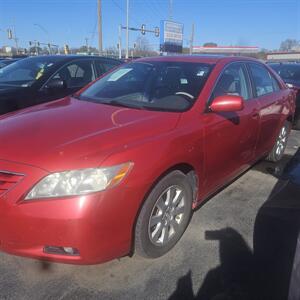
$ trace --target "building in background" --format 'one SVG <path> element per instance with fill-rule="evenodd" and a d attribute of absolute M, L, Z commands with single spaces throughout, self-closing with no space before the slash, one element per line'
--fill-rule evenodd
<path fill-rule="evenodd" d="M 194 46 L 193 49 L 193 54 L 219 54 L 240 55 L 251 55 L 259 53 L 260 49 L 259 47 L 251 46 Z"/>
<path fill-rule="evenodd" d="M 273 62 L 280 61 L 300 61 L 300 51 L 296 52 L 273 52 L 267 53 L 267 60 L 270 61 L 275 61 Z"/>

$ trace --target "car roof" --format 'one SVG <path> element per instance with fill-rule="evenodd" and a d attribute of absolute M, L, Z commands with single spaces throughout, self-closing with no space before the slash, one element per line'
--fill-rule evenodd
<path fill-rule="evenodd" d="M 253 58 L 240 56 L 236 56 L 216 55 L 174 55 L 172 56 L 163 56 L 151 57 L 143 58 L 135 60 L 141 62 L 145 61 L 149 62 L 154 61 L 184 62 L 203 63 L 211 64 L 215 64 L 222 61 L 224 62 L 245 61 L 252 61 L 259 62 L 259 60 Z"/>
<path fill-rule="evenodd" d="M 107 57 L 99 56 L 80 55 L 42 55 L 40 56 L 35 56 L 27 57 L 26 59 L 38 60 L 42 58 L 51 60 L 57 62 L 66 62 L 71 61 L 77 59 L 100 59 L 113 61 L 120 62 L 122 61 L 116 59 Z"/>

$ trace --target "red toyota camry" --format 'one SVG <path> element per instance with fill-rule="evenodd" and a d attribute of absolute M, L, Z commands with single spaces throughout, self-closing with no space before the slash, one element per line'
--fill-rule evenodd
<path fill-rule="evenodd" d="M 201 202 L 248 168 L 259 159 L 266 157 L 272 161 L 280 160 L 284 152 L 295 107 L 295 95 L 270 68 L 256 60 L 238 57 L 196 56 L 177 56 L 140 59 L 122 66 L 101 78 L 73 96 L 5 115 L 0 118 L 0 250 L 13 254 L 68 263 L 89 264 L 102 262 L 135 252 L 146 257 L 154 258 L 165 254 L 178 242 L 188 225 L 193 211 Z"/>

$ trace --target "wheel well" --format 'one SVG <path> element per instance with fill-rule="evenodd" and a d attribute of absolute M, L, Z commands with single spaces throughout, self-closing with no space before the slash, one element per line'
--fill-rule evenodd
<path fill-rule="evenodd" d="M 173 166 L 169 168 L 158 177 L 153 183 L 145 195 L 141 203 L 135 218 L 134 224 L 132 230 L 132 236 L 131 249 L 129 255 L 132 256 L 134 252 L 135 232 L 136 223 L 139 215 L 144 203 L 146 200 L 151 191 L 158 182 L 164 177 L 171 172 L 176 170 L 180 171 L 186 175 L 189 182 L 190 182 L 193 192 L 193 201 L 194 203 L 197 199 L 198 191 L 198 177 L 195 170 L 192 165 L 185 163 L 181 163 Z"/>
<path fill-rule="evenodd" d="M 198 177 L 194 168 L 190 164 L 184 163 L 180 163 L 182 164 L 178 164 L 170 168 L 159 177 L 159 180 L 167 174 L 173 171 L 178 170 L 185 174 L 186 175 L 188 180 L 190 183 L 193 190 L 193 201 L 195 201 L 197 200 L 198 190 Z"/>

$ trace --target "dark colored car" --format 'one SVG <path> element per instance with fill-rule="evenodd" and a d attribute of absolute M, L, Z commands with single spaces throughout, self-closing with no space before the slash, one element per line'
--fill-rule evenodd
<path fill-rule="evenodd" d="M 123 65 L 94 82 L 72 96 L 15 112 L 0 117 L 0 249 L 9 253 L 69 263 L 88 264 L 102 262 L 129 254 L 135 251 L 142 256 L 154 258 L 165 254 L 179 241 L 189 223 L 193 211 L 206 199 L 243 172 L 260 159 L 267 157 L 272 161 L 279 161 L 283 156 L 295 107 L 294 92 L 289 89 L 275 72 L 257 60 L 239 57 L 201 56 L 175 56 L 142 59 Z"/>
<path fill-rule="evenodd" d="M 267 64 L 278 73 L 283 80 L 289 87 L 294 88 L 297 93 L 296 104 L 296 110 L 295 114 L 294 125 L 295 129 L 300 130 L 300 63 L 269 63 L 271 64 Z"/>
<path fill-rule="evenodd" d="M 1 59 L 0 62 L 0 69 L 1 69 L 21 59 Z"/>
<path fill-rule="evenodd" d="M 109 70 L 121 64 L 119 60 L 101 57 L 83 56 L 65 56 L 45 56 L 31 57 L 20 60 L 4 68 L 0 69 L 0 115 L 30 106 L 58 99 L 74 93 Z"/>
<path fill-rule="evenodd" d="M 287 299 L 291 300 L 296 299 L 300 299 L 300 288 L 299 284 L 300 280 L 300 203 L 299 199 L 300 191 L 300 148 L 289 161 L 283 171 L 280 162 L 275 168 L 274 173 L 278 180 L 271 193 L 268 200 L 261 207 L 256 217 L 254 229 L 254 254 L 256 265 L 255 276 L 257 284 L 255 289 L 257 298 L 253 297 L 248 299 L 270 299 L 278 300 Z M 254 289 L 253 283 L 251 288 Z"/>

